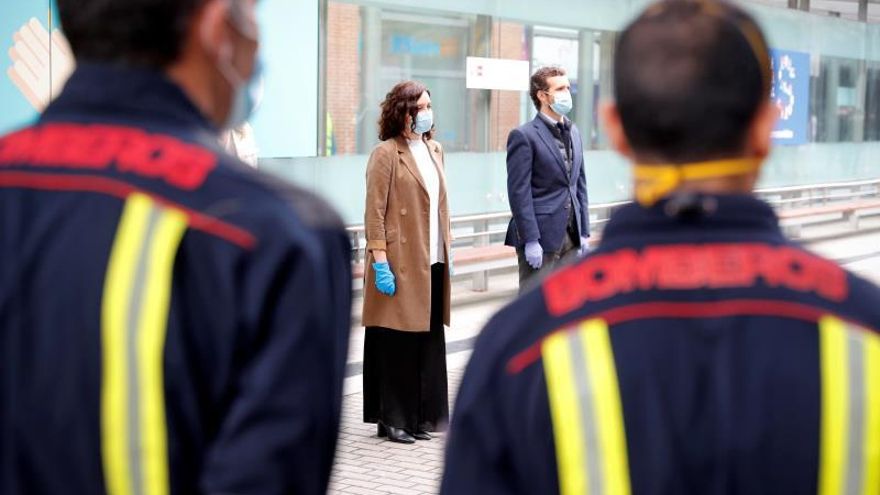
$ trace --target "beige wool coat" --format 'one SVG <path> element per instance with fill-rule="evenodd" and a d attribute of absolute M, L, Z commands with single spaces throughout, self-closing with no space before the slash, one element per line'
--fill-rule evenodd
<path fill-rule="evenodd" d="M 384 141 L 375 147 L 369 159 L 366 175 L 366 196 L 365 227 L 367 243 L 362 321 L 363 326 L 379 326 L 408 332 L 428 332 L 430 323 L 431 281 L 429 242 L 429 195 L 407 141 L 401 137 Z M 440 185 L 439 202 L 439 227 L 444 249 L 445 269 L 443 320 L 446 326 L 450 321 L 450 289 L 449 276 L 450 244 L 450 226 L 442 146 L 437 142 L 428 139 L 427 145 L 438 172 Z M 375 261 L 372 253 L 373 249 L 386 251 L 391 270 L 395 277 L 396 291 L 393 296 L 382 295 L 375 287 L 375 274 L 372 265 Z"/>

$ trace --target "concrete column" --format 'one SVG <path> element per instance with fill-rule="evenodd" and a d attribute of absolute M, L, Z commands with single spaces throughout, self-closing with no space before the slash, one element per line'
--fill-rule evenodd
<path fill-rule="evenodd" d="M 791 9 L 797 9 L 798 7 L 799 0 L 788 0 L 788 8 Z"/>
<path fill-rule="evenodd" d="M 362 7 L 361 13 L 362 25 L 361 29 L 362 49 L 361 78 L 362 98 L 357 120 L 358 130 L 358 153 L 368 153 L 378 138 L 378 127 L 377 122 L 380 114 L 379 106 L 384 96 L 380 87 L 381 55 L 381 10 L 377 7 Z"/>
<path fill-rule="evenodd" d="M 318 88 L 318 127 L 317 138 L 318 136 L 317 148 L 319 156 L 327 156 L 329 151 L 327 148 L 327 123 L 328 107 L 326 86 L 327 84 L 327 51 L 328 21 L 328 0 L 319 0 L 318 8 L 319 14 L 319 27 Z"/>
<path fill-rule="evenodd" d="M 594 53 L 594 31 L 585 29 L 579 32 L 578 59 L 578 95 L 575 101 L 577 108 L 577 125 L 581 133 L 585 149 L 592 149 L 593 116 L 595 111 L 593 99 L 594 89 L 594 73 L 593 69 Z"/>
<path fill-rule="evenodd" d="M 858 20 L 862 22 L 867 22 L 868 18 L 868 0 L 858 0 Z"/>
<path fill-rule="evenodd" d="M 525 41 L 525 45 L 524 49 L 530 66 L 529 72 L 530 76 L 539 68 L 534 63 L 534 26 L 527 24 L 524 31 Z M 526 91 L 523 100 L 523 104 L 521 108 L 521 116 L 520 121 L 525 122 L 533 119 L 538 114 L 531 99 L 528 91 Z"/>
<path fill-rule="evenodd" d="M 805 11 L 810 11 L 811 9 L 810 4 L 810 0 L 800 0 L 800 10 Z"/>
<path fill-rule="evenodd" d="M 856 95 L 856 113 L 854 117 L 853 141 L 857 142 L 863 142 L 865 135 L 867 92 L 867 63 L 863 60 L 858 62 L 859 66 L 856 81 L 855 93 Z"/>
<path fill-rule="evenodd" d="M 837 59 L 829 58 L 826 63 L 827 69 L 825 107 L 826 105 L 825 118 L 826 140 L 829 142 L 837 142 L 840 138 L 840 131 L 839 118 L 837 110 L 840 75 L 840 65 Z"/>
<path fill-rule="evenodd" d="M 498 113 L 493 113 L 492 102 L 493 91 L 489 90 L 468 91 L 470 102 L 470 109 L 467 114 L 470 127 L 469 151 L 484 152 L 489 151 L 492 116 Z M 493 23 L 491 17 L 483 15 L 478 15 L 472 33 L 472 44 L 468 53 L 480 57 L 498 58 L 500 53 L 500 45 L 493 53 L 492 38 L 498 35 L 493 28 L 501 29 L 500 22 Z"/>
<path fill-rule="evenodd" d="M 614 58 L 616 39 L 616 33 L 612 32 L 601 32 L 600 37 L 599 49 L 600 53 L 599 98 L 600 102 L 609 100 L 613 98 L 613 74 Z M 604 134 L 600 132 L 598 140 L 600 148 L 607 148 L 607 138 Z"/>

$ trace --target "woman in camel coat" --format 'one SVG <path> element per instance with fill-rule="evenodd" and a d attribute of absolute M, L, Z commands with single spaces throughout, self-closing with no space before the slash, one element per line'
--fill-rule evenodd
<path fill-rule="evenodd" d="M 378 424 L 378 434 L 400 444 L 431 439 L 430 431 L 442 431 L 448 421 L 448 400 L 444 327 L 450 320 L 450 278 L 447 261 L 450 256 L 450 233 L 442 148 L 433 138 L 433 116 L 429 90 L 419 82 L 407 81 L 394 86 L 383 103 L 380 124 L 380 143 L 373 151 L 367 167 L 365 220 L 367 251 L 364 292 L 363 323 L 366 328 L 364 352 L 364 421 Z"/>

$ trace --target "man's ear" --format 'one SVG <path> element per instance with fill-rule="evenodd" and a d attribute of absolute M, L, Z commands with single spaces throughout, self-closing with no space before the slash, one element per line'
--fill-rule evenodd
<path fill-rule="evenodd" d="M 606 102 L 600 105 L 600 119 L 606 133 L 613 149 L 631 161 L 634 160 L 634 154 L 625 133 L 619 112 L 615 103 L 611 102 Z"/>
<path fill-rule="evenodd" d="M 751 156 L 763 160 L 769 155 L 772 144 L 772 133 L 779 117 L 779 110 L 769 99 L 757 112 L 753 120 L 747 136 L 746 150 Z"/>
<path fill-rule="evenodd" d="M 198 33 L 203 49 L 208 52 L 213 56 L 219 58 L 224 57 L 230 57 L 232 53 L 226 54 L 220 52 L 225 50 L 228 51 L 232 49 L 233 45 L 227 20 L 229 17 L 229 11 L 231 4 L 229 0 L 208 0 L 202 7 L 196 16 L 195 21 L 199 25 L 199 29 Z"/>

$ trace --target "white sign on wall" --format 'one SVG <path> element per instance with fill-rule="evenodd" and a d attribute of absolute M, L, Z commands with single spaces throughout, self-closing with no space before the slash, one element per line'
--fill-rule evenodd
<path fill-rule="evenodd" d="M 475 57 L 467 57 L 466 66 L 467 75 L 466 80 L 467 89 L 514 90 L 512 91 L 529 91 L 529 61 Z"/>

